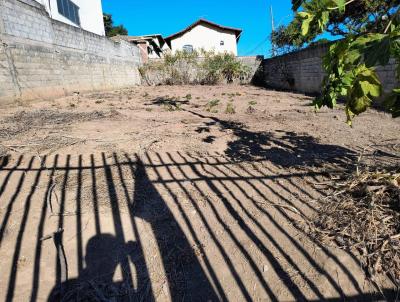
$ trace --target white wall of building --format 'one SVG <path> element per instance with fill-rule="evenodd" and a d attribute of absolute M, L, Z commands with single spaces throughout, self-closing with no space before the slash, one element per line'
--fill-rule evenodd
<path fill-rule="evenodd" d="M 199 24 L 189 31 L 185 33 L 181 36 L 172 40 L 171 41 L 171 46 L 172 52 L 176 52 L 178 50 L 182 50 L 184 45 L 192 45 L 194 49 L 203 49 L 208 51 L 213 50 L 218 53 L 229 52 L 227 53 L 232 53 L 237 57 L 237 42 L 235 33 L 230 31 L 221 30 L 214 27 L 201 24 Z M 220 46 L 222 40 L 225 44 Z"/>
<path fill-rule="evenodd" d="M 100 35 L 104 36 L 105 32 L 103 18 L 103 12 L 102 7 L 101 0 L 70 0 L 74 3 L 79 7 L 79 13 L 81 25 L 80 27 L 85 30 Z M 74 26 L 78 26 L 72 22 L 58 12 L 57 0 L 34 0 L 44 5 L 49 13 L 51 18 L 65 23 Z"/>

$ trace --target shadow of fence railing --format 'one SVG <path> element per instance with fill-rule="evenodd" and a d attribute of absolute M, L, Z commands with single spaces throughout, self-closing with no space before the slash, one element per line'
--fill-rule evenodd
<path fill-rule="evenodd" d="M 287 208 L 293 208 L 304 217 L 317 213 L 316 202 L 311 202 L 324 194 L 311 184 L 321 179 L 323 173 L 306 171 L 286 172 L 270 161 L 232 161 L 229 153 L 204 156 L 177 152 L 167 153 L 124 154 L 60 155 L 41 157 L 19 157 L 0 170 L 0 251 L 2 259 L 0 296 L 7 301 L 35 301 L 39 300 L 60 301 L 104 301 L 112 297 L 118 301 L 150 301 L 162 299 L 200 301 L 254 300 L 258 298 L 271 301 L 292 300 L 329 300 L 374 300 L 376 296 L 365 291 L 357 262 L 353 257 L 318 244 L 311 244 L 299 223 L 299 216 Z M 385 288 L 384 292 L 388 297 L 394 292 Z"/>

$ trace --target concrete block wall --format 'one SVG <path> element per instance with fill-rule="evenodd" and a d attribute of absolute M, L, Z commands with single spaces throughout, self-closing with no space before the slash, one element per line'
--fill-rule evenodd
<path fill-rule="evenodd" d="M 259 73 L 260 67 L 263 61 L 264 56 L 238 56 L 237 59 L 243 64 L 248 67 L 250 72 L 249 77 L 245 82 L 258 84 L 260 75 Z"/>
<path fill-rule="evenodd" d="M 317 45 L 298 51 L 284 55 L 264 60 L 261 67 L 262 79 L 261 84 L 267 87 L 279 89 L 295 91 L 304 93 L 317 94 L 321 92 L 322 82 L 325 76 L 325 72 L 322 66 L 322 59 L 328 50 L 330 43 L 323 45 Z M 396 69 L 395 62 L 392 60 L 389 65 L 383 67 L 379 66 L 377 69 L 377 73 L 384 86 L 386 92 L 390 91 L 398 84 L 395 71 Z"/>
<path fill-rule="evenodd" d="M 56 97 L 66 95 L 76 91 L 85 91 L 120 88 L 140 84 L 140 79 L 138 68 L 141 64 L 139 48 L 126 42 L 117 43 L 106 38 L 51 19 L 41 5 L 31 0 L 0 0 L 0 105 L 12 102 L 16 100 L 25 100 Z"/>

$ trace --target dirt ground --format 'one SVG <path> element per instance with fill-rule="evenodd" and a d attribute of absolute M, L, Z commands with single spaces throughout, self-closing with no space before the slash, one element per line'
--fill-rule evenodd
<path fill-rule="evenodd" d="M 138 87 L 110 92 L 79 94 L 51 101 L 37 101 L 0 109 L 0 142 L 12 156 L 0 166 L 0 301 L 62 301 L 99 301 L 295 301 L 346 300 L 363 301 L 388 298 L 394 285 L 384 277 L 377 279 L 375 285 L 367 281 L 356 254 L 316 243 L 303 231 L 304 218 L 318 214 L 317 206 L 330 191 L 327 181 L 355 168 L 361 153 L 363 162 L 400 163 L 389 154 L 400 149 L 400 121 L 372 109 L 355 120 L 354 128 L 347 127 L 342 109 L 314 111 L 311 106 L 312 98 L 298 94 L 279 92 L 248 86 L 226 86 Z"/>

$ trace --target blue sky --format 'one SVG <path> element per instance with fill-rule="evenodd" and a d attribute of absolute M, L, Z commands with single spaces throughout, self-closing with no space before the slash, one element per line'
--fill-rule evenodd
<path fill-rule="evenodd" d="M 116 25 L 123 24 L 128 30 L 130 35 L 139 35 L 160 33 L 165 36 L 172 34 L 181 30 L 195 21 L 200 18 L 205 18 L 211 21 L 227 26 L 235 27 L 243 29 L 243 33 L 238 46 L 239 55 L 254 55 L 259 54 L 266 55 L 270 55 L 270 49 L 269 36 L 271 32 L 271 24 L 269 12 L 271 4 L 273 7 L 275 21 L 276 25 L 289 23 L 292 18 L 291 0 L 226 0 L 222 1 L 216 0 L 175 0 L 171 1 L 159 0 L 146 1 L 132 0 L 102 0 L 103 7 L 103 11 L 112 14 Z"/>

